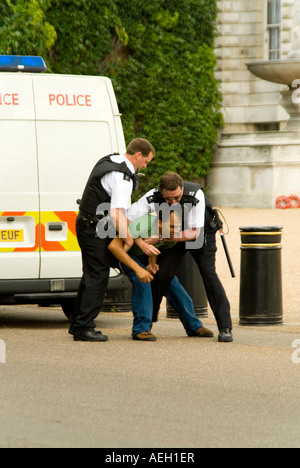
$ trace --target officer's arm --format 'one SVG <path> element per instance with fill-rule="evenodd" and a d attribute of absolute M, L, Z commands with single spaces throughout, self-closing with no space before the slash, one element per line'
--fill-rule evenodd
<path fill-rule="evenodd" d="M 130 221 L 134 220 L 155 211 L 155 207 L 154 203 L 149 203 L 148 199 L 151 194 L 153 194 L 153 190 L 151 190 L 145 195 L 138 200 L 138 201 L 131 205 L 131 206 L 127 211 L 127 216 Z"/>
<path fill-rule="evenodd" d="M 201 232 L 201 228 L 191 228 L 179 233 L 176 237 L 163 239 L 163 241 L 168 242 L 184 242 L 196 240 L 199 236 Z M 158 242 L 157 238 L 150 237 L 150 238 L 145 239 L 145 243 L 149 245 L 151 245 Z"/>
<path fill-rule="evenodd" d="M 141 282 L 145 283 L 149 283 L 155 278 L 150 273 L 135 262 L 128 254 L 125 250 L 124 239 L 117 238 L 113 239 L 111 243 L 109 244 L 108 249 L 119 261 L 134 271 Z"/>
<path fill-rule="evenodd" d="M 155 256 L 160 255 L 161 252 L 157 249 L 154 245 L 146 243 L 142 238 L 138 238 L 133 242 L 135 242 L 137 246 L 141 249 L 144 254 L 148 256 L 155 255 Z M 159 242 L 158 241 L 156 238 L 155 243 Z"/>
<path fill-rule="evenodd" d="M 186 230 L 180 233 L 180 237 L 178 238 L 169 239 L 172 241 L 183 242 L 196 240 L 199 236 L 201 232 L 201 229 L 199 228 L 189 228 L 191 229 L 186 229 Z"/>
<path fill-rule="evenodd" d="M 196 197 L 199 201 L 190 211 L 188 216 L 187 229 L 182 232 L 182 236 L 181 241 L 192 241 L 198 239 L 198 238 L 203 230 L 205 219 L 205 199 L 203 191 L 199 190 L 196 195 Z"/>
<path fill-rule="evenodd" d="M 125 247 L 124 247 L 126 251 L 129 251 L 130 249 L 133 245 L 133 240 L 130 234 L 128 227 L 128 220 L 125 214 L 123 209 L 117 208 L 110 210 L 110 217 L 113 224 L 115 228 L 118 233 L 120 238 L 124 240 Z"/>

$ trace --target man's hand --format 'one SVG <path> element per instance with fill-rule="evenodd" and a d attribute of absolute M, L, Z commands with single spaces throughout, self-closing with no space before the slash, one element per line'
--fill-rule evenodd
<path fill-rule="evenodd" d="M 148 245 L 154 245 L 159 243 L 161 238 L 152 236 L 148 238 L 143 241 Z"/>
<path fill-rule="evenodd" d="M 146 270 L 145 269 L 141 267 L 135 271 L 138 278 L 142 283 L 149 283 L 154 280 L 154 278 L 151 273 Z"/>
<path fill-rule="evenodd" d="M 158 244 L 163 242 L 167 243 L 172 242 L 177 242 L 179 238 L 178 239 L 178 235 L 177 237 L 164 238 L 156 237 L 150 237 L 144 240 L 144 242 L 148 245 L 153 245 Z"/>
<path fill-rule="evenodd" d="M 161 252 L 153 245 L 150 245 L 140 238 L 139 238 L 135 240 L 135 242 L 145 255 L 149 256 L 160 255 Z"/>
<path fill-rule="evenodd" d="M 156 263 L 152 264 L 150 264 L 146 267 L 148 272 L 149 272 L 153 275 L 157 275 L 156 274 L 159 270 L 159 265 Z"/>

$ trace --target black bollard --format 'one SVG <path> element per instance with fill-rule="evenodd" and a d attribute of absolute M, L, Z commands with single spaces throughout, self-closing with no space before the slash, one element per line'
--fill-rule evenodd
<path fill-rule="evenodd" d="M 276 325 L 282 324 L 283 320 L 282 279 L 282 265 L 281 256 L 282 246 L 281 241 L 283 228 L 279 226 L 266 226 L 262 227 L 240 227 L 242 241 L 241 250 L 241 268 L 240 291 L 240 325 L 253 325 L 257 326 Z"/>
<path fill-rule="evenodd" d="M 182 262 L 178 271 L 177 276 L 180 282 L 192 299 L 194 303 L 195 315 L 198 317 L 208 317 L 208 309 L 207 298 L 202 278 L 199 271 L 198 267 L 195 261 L 188 251 L 183 258 Z M 179 317 L 177 313 L 170 304 L 167 300 L 167 318 L 175 319 Z"/>

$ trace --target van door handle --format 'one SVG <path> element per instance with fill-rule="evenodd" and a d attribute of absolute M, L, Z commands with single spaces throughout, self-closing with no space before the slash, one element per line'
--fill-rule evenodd
<path fill-rule="evenodd" d="M 63 230 L 63 226 L 61 225 L 49 225 L 49 231 L 61 231 Z"/>

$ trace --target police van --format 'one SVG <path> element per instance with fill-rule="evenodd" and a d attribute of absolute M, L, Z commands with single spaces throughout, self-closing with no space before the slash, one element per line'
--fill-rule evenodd
<path fill-rule="evenodd" d="M 0 305 L 38 303 L 43 305 L 51 303 L 61 304 L 66 315 L 70 316 L 82 274 L 81 252 L 77 241 L 75 225 L 78 209 L 77 200 L 81 197 L 92 168 L 101 157 L 109 154 L 125 152 L 126 148 L 120 115 L 111 81 L 106 77 L 60 75 L 41 73 L 47 71 L 42 57 L 0 56 L 0 150 L 1 158 L 0 181 Z M 109 289 L 116 290 L 126 289 L 128 283 L 122 275 L 111 276 Z"/>

